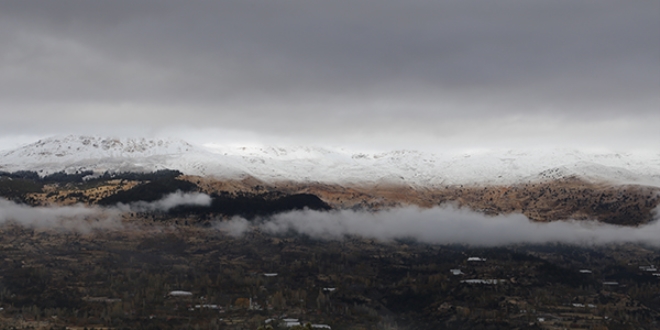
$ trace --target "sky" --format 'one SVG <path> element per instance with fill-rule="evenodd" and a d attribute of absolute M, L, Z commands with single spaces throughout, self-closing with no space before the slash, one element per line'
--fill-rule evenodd
<path fill-rule="evenodd" d="M 238 1 L 69 1 L 0 1 L 0 149 L 11 148 L 49 135 L 86 134 L 117 136 L 177 136 L 194 143 L 213 143 L 341 146 L 359 149 L 395 149 L 442 150 L 446 148 L 513 148 L 551 146 L 622 149 L 658 149 L 660 116 L 660 1 L 567 0 L 433 1 L 428 0 Z"/>

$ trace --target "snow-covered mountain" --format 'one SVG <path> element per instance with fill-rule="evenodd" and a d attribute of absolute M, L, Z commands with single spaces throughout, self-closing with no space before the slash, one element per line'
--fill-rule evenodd
<path fill-rule="evenodd" d="M 415 186 L 432 186 L 462 184 L 504 184 L 525 181 L 555 179 L 571 176 L 600 181 L 604 180 L 660 186 L 660 153 L 628 153 L 590 152 L 567 149 L 490 151 L 434 154 L 403 150 L 380 153 L 358 153 L 335 149 L 304 147 L 243 147 L 215 145 L 212 149 L 193 145 L 178 139 L 110 138 L 83 136 L 67 136 L 45 139 L 17 149 L 0 153 L 0 171 L 32 170 L 44 175 L 61 171 L 71 172 L 91 170 L 96 172 L 151 171 L 162 169 L 176 169 L 186 174 L 230 178 L 252 176 L 265 181 L 289 181 L 337 183 L 394 183 Z"/>

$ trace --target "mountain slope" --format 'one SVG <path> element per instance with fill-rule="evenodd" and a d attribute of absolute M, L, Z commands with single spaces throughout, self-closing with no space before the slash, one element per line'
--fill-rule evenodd
<path fill-rule="evenodd" d="M 288 196 L 314 196 L 334 209 L 366 209 L 373 210 L 410 205 L 429 207 L 450 203 L 489 214 L 521 213 L 537 222 L 567 219 L 596 219 L 609 223 L 635 225 L 651 221 L 660 202 L 660 156 L 648 154 L 591 153 L 565 149 L 520 151 L 496 151 L 453 154 L 431 154 L 404 150 L 373 154 L 307 147 L 216 147 L 212 149 L 198 147 L 177 139 L 112 139 L 96 137 L 69 136 L 44 140 L 0 155 L 0 171 L 35 171 L 42 176 L 63 171 L 69 173 L 86 172 L 77 176 L 76 184 L 45 182 L 33 176 L 0 176 L 0 194 L 36 205 L 114 202 L 142 200 L 152 195 L 157 199 L 165 192 L 180 190 L 196 190 L 229 199 L 230 206 L 247 197 L 251 204 L 246 210 L 262 204 L 259 198 L 282 198 Z M 90 170 L 99 175 L 106 172 L 151 172 L 162 169 L 177 170 L 175 184 L 166 189 L 148 179 L 113 179 L 127 176 L 104 176 L 92 181 L 81 179 Z M 217 208 L 229 213 L 230 209 L 224 206 Z M 266 205 L 265 209 L 278 208 Z"/>
<path fill-rule="evenodd" d="M 244 147 L 216 146 L 212 149 L 195 146 L 179 139 L 152 139 L 108 138 L 84 136 L 67 136 L 45 139 L 0 155 L 0 171 L 32 170 L 44 175 L 62 171 L 124 172 L 129 171 L 147 172 L 163 169 L 174 169 L 190 175 L 237 179 L 253 177 L 266 182 L 307 182 L 367 184 L 392 184 L 416 187 L 434 187 L 465 184 L 489 185 L 551 180 L 576 177 L 591 181 L 607 181 L 660 186 L 660 155 L 656 153 L 633 153 L 589 152 L 567 149 L 498 151 L 434 154 L 403 150 L 380 153 L 357 153 L 336 149 L 304 147 Z"/>

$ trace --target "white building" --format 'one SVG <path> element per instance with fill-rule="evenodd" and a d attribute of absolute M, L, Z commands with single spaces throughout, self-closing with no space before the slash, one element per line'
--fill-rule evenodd
<path fill-rule="evenodd" d="M 468 279 L 466 280 L 462 280 L 461 283 L 474 284 L 483 284 L 494 285 L 506 282 L 506 280 L 502 279 Z"/>
<path fill-rule="evenodd" d="M 297 319 L 290 318 L 281 319 L 286 327 L 300 326 L 301 324 L 301 322 Z"/>

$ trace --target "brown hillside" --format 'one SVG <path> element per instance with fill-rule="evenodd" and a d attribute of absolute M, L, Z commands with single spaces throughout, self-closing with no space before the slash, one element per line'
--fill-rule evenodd
<path fill-rule="evenodd" d="M 421 207 L 429 207 L 451 203 L 461 207 L 466 207 L 492 215 L 501 214 L 522 213 L 534 221 L 550 221 L 570 219 L 582 220 L 594 219 L 609 223 L 627 225 L 636 225 L 646 223 L 652 220 L 652 210 L 660 204 L 660 188 L 636 185 L 617 185 L 605 183 L 594 183 L 576 178 L 502 186 L 448 186 L 437 188 L 417 188 L 408 186 L 382 185 L 367 186 L 361 185 L 346 185 L 315 183 L 280 182 L 269 184 L 252 178 L 241 180 L 220 180 L 187 176 L 185 179 L 198 184 L 204 192 L 254 193 L 277 192 L 288 194 L 297 193 L 308 193 L 316 195 L 335 208 L 356 208 L 379 209 L 398 206 L 413 205 Z"/>

